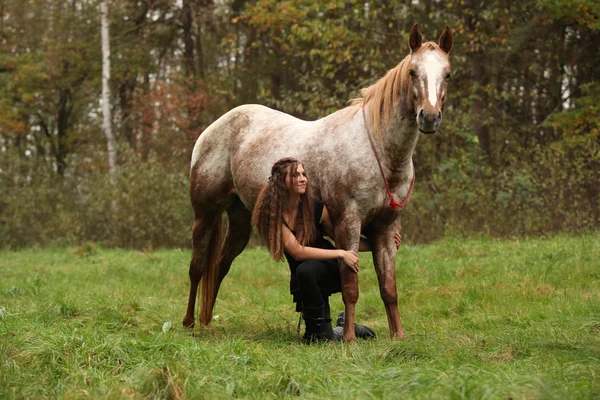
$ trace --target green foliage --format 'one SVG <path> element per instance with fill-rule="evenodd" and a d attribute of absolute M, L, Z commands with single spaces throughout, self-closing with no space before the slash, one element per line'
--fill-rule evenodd
<path fill-rule="evenodd" d="M 0 9 L 0 247 L 95 242 L 113 246 L 187 246 L 191 215 L 185 184 L 193 142 L 203 129 L 232 107 L 244 103 L 261 103 L 304 119 L 315 119 L 339 109 L 408 54 L 408 31 L 417 22 L 428 40 L 436 41 L 445 25 L 451 26 L 455 38 L 451 56 L 453 74 L 440 135 L 422 138 L 414 155 L 417 177 L 414 197 L 404 214 L 404 237 L 411 242 L 432 241 L 447 234 L 508 236 L 596 230 L 600 225 L 600 159 L 599 138 L 600 66 L 593 48 L 600 40 L 598 1 L 592 0 L 533 0 L 514 2 L 456 0 L 444 1 L 279 1 L 271 0 L 212 2 L 158 0 L 110 2 L 113 127 L 119 143 L 119 174 L 117 188 L 111 188 L 105 176 L 106 153 L 98 100 L 100 92 L 100 39 L 97 1 L 5 0 Z"/>
<path fill-rule="evenodd" d="M 86 140 L 89 133 L 87 127 L 92 119 L 90 104 L 98 100 L 92 89 L 100 83 L 100 48 L 93 43 L 100 37 L 91 21 L 96 17 L 96 2 L 79 2 L 78 6 L 68 6 L 66 2 L 47 2 L 36 0 L 28 0 L 21 2 L 7 2 L 2 4 L 3 22 L 2 27 L 4 40 L 1 45 L 0 74 L 0 134 L 15 138 L 19 150 L 27 148 L 41 157 L 40 164 L 47 162 L 55 167 L 60 174 L 64 174 L 66 166 L 66 157 L 78 149 L 78 144 Z M 30 10 L 42 10 L 37 13 Z"/>
<path fill-rule="evenodd" d="M 571 142 L 574 137 L 578 137 L 583 140 L 586 146 L 598 141 L 600 133 L 600 81 L 595 81 L 581 86 L 582 96 L 574 101 L 576 106 L 561 113 L 554 114 L 545 125 L 558 130 L 562 135 L 572 139 L 567 142 Z"/>
<path fill-rule="evenodd" d="M 579 24 L 595 30 L 600 30 L 600 5 L 597 1 L 591 0 L 537 0 L 537 4 L 542 8 L 548 11 L 552 18 L 559 20 L 562 20 L 570 24 Z"/>
<path fill-rule="evenodd" d="M 10 186 L 3 196 L 5 206 L 0 208 L 0 241 L 3 246 L 14 247 L 47 245 L 53 243 L 73 244 L 93 241 L 108 246 L 115 246 L 143 248 L 188 246 L 190 229 L 193 218 L 187 195 L 187 180 L 179 174 L 166 172 L 156 161 L 144 162 L 134 154 L 130 154 L 130 161 L 120 166 L 116 179 L 116 185 L 112 186 L 104 169 L 70 179 L 63 179 L 53 174 L 38 174 L 28 181 Z"/>
<path fill-rule="evenodd" d="M 280 398 L 285 397 L 357 399 L 434 398 L 592 399 L 600 396 L 600 334 L 599 234 L 571 237 L 497 241 L 487 239 L 447 240 L 427 246 L 401 246 L 397 267 L 400 313 L 409 338 L 402 341 L 389 340 L 387 323 L 370 254 L 361 253 L 360 298 L 357 307 L 357 320 L 375 329 L 378 339 L 350 344 L 301 345 L 296 334 L 297 319 L 288 289 L 289 272 L 286 264 L 273 262 L 263 248 L 249 249 L 236 260 L 220 291 L 211 326 L 190 331 L 181 327 L 189 283 L 187 273 L 190 253 L 173 250 L 152 252 L 109 250 L 98 247 L 91 253 L 69 248 L 0 251 L 0 397 L 4 399 L 23 398 Z M 332 312 L 342 311 L 341 295 L 331 296 Z"/>

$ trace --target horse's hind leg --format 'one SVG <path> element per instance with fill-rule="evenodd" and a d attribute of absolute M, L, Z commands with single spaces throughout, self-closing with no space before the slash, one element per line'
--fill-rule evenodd
<path fill-rule="evenodd" d="M 251 213 L 236 195 L 226 209 L 228 216 L 228 224 L 227 233 L 223 245 L 220 249 L 220 260 L 218 268 L 218 279 L 215 287 L 210 289 L 214 296 L 208 301 L 203 301 L 202 307 L 206 308 L 201 311 L 205 324 L 209 323 L 220 285 L 222 281 L 229 271 L 233 261 L 245 248 L 249 240 L 251 232 Z M 193 327 L 195 321 L 194 312 L 199 283 L 203 275 L 209 267 L 208 253 L 211 247 L 210 238 L 215 229 L 221 229 L 219 222 L 221 217 L 219 213 L 206 212 L 204 218 L 196 218 L 193 231 L 193 245 L 194 249 L 189 271 L 190 279 L 190 292 L 187 311 L 183 321 L 184 327 Z"/>
<path fill-rule="evenodd" d="M 227 232 L 222 252 L 222 258 L 219 269 L 219 287 L 222 281 L 229 271 L 232 263 L 237 256 L 244 250 L 248 243 L 252 231 L 251 220 L 252 214 L 236 195 L 228 208 L 227 207 L 228 223 Z M 215 299 L 217 294 L 219 288 L 215 292 Z"/>
<path fill-rule="evenodd" d="M 212 234 L 214 230 L 220 228 L 218 221 L 221 217 L 221 213 L 214 210 L 210 210 L 200 215 L 196 214 L 192 233 L 192 239 L 193 253 L 189 268 L 190 288 L 187 311 L 183 321 L 183 327 L 192 328 L 195 322 L 194 312 L 199 283 L 206 268 L 208 260 L 208 252 Z"/>

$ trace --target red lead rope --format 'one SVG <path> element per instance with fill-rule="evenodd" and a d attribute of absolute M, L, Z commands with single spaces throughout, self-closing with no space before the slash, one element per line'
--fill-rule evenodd
<path fill-rule="evenodd" d="M 404 207 L 409 199 L 412 193 L 414 186 L 415 180 L 415 176 L 414 172 L 409 190 L 407 194 L 402 203 L 398 203 L 394 198 L 389 188 L 389 185 L 384 172 L 377 152 L 372 138 L 369 129 L 366 119 L 365 114 L 365 108 L 366 104 L 363 104 L 362 110 L 363 118 L 365 124 L 365 128 L 372 148 L 374 152 L 378 165 L 386 187 L 387 194 L 390 199 L 390 206 L 393 210 L 398 207 Z"/>

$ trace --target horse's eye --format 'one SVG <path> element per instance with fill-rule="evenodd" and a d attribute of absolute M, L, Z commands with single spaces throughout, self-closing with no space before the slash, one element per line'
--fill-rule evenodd
<path fill-rule="evenodd" d="M 445 77 L 445 78 L 447 81 L 451 80 L 452 76 L 451 73 L 447 73 Z"/>
<path fill-rule="evenodd" d="M 411 69 L 410 71 L 410 75 L 411 77 L 415 77 L 416 76 L 416 72 L 415 71 Z"/>

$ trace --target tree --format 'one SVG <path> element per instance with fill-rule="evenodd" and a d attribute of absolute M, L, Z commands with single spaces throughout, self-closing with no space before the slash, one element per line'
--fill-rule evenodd
<path fill-rule="evenodd" d="M 107 143 L 109 173 L 112 182 L 114 182 L 116 169 L 117 147 L 116 141 L 112 131 L 112 118 L 110 97 L 111 99 L 109 82 L 110 78 L 110 46 L 109 25 L 107 0 L 101 0 L 101 29 L 102 51 L 102 100 L 103 122 L 103 128 Z"/>

